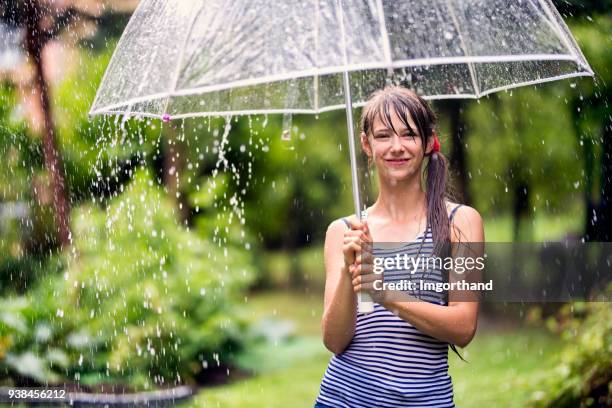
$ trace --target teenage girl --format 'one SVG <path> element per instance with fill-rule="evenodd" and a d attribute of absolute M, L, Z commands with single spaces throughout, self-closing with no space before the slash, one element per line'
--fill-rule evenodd
<path fill-rule="evenodd" d="M 379 194 L 376 201 L 368 210 L 364 222 L 353 216 L 331 222 L 327 232 L 324 249 L 326 276 L 324 307 L 322 322 L 323 341 L 327 349 L 334 353 L 322 380 L 315 407 L 454 407 L 452 382 L 448 372 L 448 348 L 465 347 L 472 339 L 477 327 L 478 301 L 466 301 L 451 290 L 446 296 L 422 298 L 412 301 L 399 301 L 385 291 L 375 290 L 373 282 L 381 277 L 372 273 L 372 258 L 365 249 L 373 242 L 421 242 L 420 250 L 434 254 L 445 244 L 461 242 L 484 242 L 483 224 L 479 213 L 471 207 L 450 202 L 446 195 L 447 161 L 439 150 L 440 146 L 436 133 L 436 118 L 428 103 L 410 90 L 396 86 L 390 86 L 374 93 L 363 110 L 361 121 L 361 146 L 370 163 L 375 166 L 379 183 Z M 364 290 L 374 298 L 374 311 L 369 314 L 357 314 L 357 292 Z M 430 269 L 430 279 L 441 281 L 443 271 Z M 384 256 L 393 256 L 393 252 L 386 251 Z"/>

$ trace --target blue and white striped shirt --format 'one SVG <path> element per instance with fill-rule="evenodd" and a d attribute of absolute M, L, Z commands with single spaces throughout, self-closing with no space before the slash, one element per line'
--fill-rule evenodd
<path fill-rule="evenodd" d="M 332 357 L 322 380 L 319 394 L 316 400 L 319 404 L 332 407 L 387 407 L 391 408 L 408 407 L 454 407 L 452 382 L 448 372 L 448 344 L 421 332 L 412 325 L 375 302 L 374 311 L 369 314 L 358 314 L 354 336 L 347 348 L 341 353 Z M 416 256 L 422 241 L 423 243 L 420 254 L 431 254 L 433 250 L 433 242 L 431 230 L 427 229 L 424 241 L 422 235 L 417 238 L 418 243 L 410 243 L 395 249 L 373 249 L 373 256 L 394 256 L 398 253 Z M 442 270 L 426 270 L 420 269 L 411 277 L 417 282 L 420 278 L 429 282 L 443 282 Z M 433 292 L 421 293 L 419 297 L 426 301 L 446 305 L 444 293 Z M 394 271 L 385 271 L 385 282 L 391 280 Z M 450 213 L 452 218 L 457 207 Z"/>

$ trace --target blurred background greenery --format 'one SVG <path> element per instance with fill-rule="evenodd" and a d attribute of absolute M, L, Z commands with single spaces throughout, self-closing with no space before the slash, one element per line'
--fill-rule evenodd
<path fill-rule="evenodd" d="M 168 124 L 153 120 L 91 119 L 86 114 L 119 37 L 137 1 L 66 1 L 60 9 L 32 1 L 0 1 L 0 33 L 5 39 L 0 50 L 0 282 L 0 385 L 68 384 L 88 390 L 143 390 L 187 384 L 199 387 L 192 406 L 311 406 L 330 355 L 320 341 L 323 284 L 322 244 L 328 223 L 352 212 L 344 112 L 293 117 L 293 140 L 281 140 L 281 117 L 250 117 L 189 120 Z M 482 212 L 487 242 L 533 242 L 566 240 L 611 241 L 612 227 L 612 71 L 612 1 L 555 1 L 597 75 L 596 80 L 578 79 L 495 94 L 478 101 L 435 102 L 440 121 L 443 151 L 451 159 L 456 196 Z M 449 356 L 458 407 L 489 403 L 502 406 L 594 406 L 612 402 L 612 328 L 608 303 L 573 303 L 549 305 L 527 304 L 483 309 L 476 338 L 463 352 L 469 364 Z M 23 34 L 41 25 L 37 35 L 25 46 Z M 38 4 L 41 21 L 31 18 L 32 4 Z"/>

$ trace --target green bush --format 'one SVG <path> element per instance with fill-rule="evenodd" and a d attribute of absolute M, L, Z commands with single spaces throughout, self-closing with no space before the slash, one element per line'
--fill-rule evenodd
<path fill-rule="evenodd" d="M 232 305 L 251 280 L 252 273 L 248 251 L 230 246 L 223 249 L 179 225 L 173 203 L 152 181 L 147 173 L 139 171 L 124 193 L 110 201 L 105 210 L 89 204 L 76 209 L 73 215 L 74 244 L 64 256 L 64 270 L 40 281 L 40 285 L 23 297 L 0 301 L 0 372 L 33 378 L 38 381 L 76 380 L 84 384 L 124 382 L 136 388 L 191 382 L 206 367 L 231 363 L 241 344 L 241 337 L 246 329 L 246 321 L 238 317 Z"/>
<path fill-rule="evenodd" d="M 549 319 L 548 325 L 554 330 L 559 331 L 568 343 L 560 355 L 558 364 L 545 376 L 543 382 L 538 387 L 532 398 L 532 406 L 541 407 L 575 407 L 608 406 L 612 405 L 612 310 L 607 302 L 576 302 L 565 305 L 561 310 L 559 319 Z M 608 290 L 612 289 L 611 285 Z"/>

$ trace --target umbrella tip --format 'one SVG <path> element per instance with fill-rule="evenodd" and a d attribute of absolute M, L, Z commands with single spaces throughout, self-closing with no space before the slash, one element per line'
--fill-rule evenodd
<path fill-rule="evenodd" d="M 164 115 L 163 113 L 162 120 L 164 122 L 169 122 L 171 118 L 169 114 L 165 113 Z"/>

